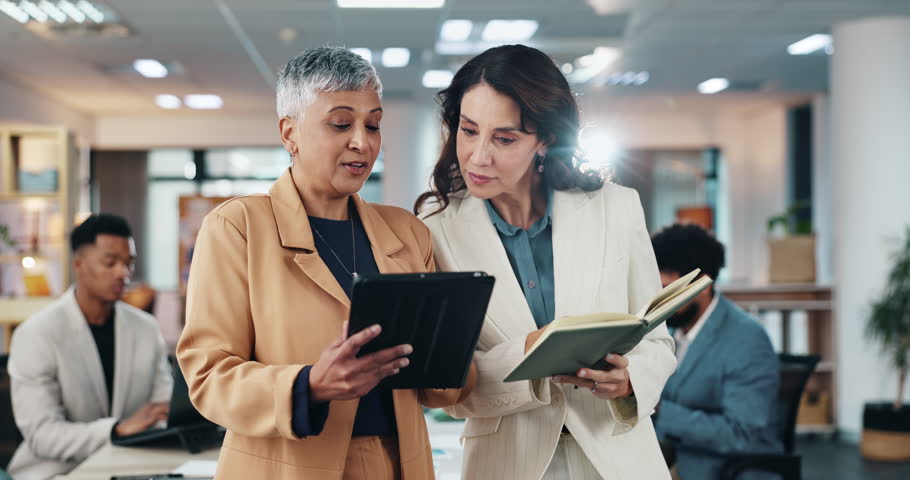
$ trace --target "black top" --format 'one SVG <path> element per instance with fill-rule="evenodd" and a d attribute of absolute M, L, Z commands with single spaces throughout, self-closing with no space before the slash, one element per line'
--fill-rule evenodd
<path fill-rule="evenodd" d="M 113 386 L 115 367 L 115 317 L 113 309 L 110 316 L 103 325 L 95 325 L 89 324 L 90 330 L 94 339 L 102 366 L 108 395 L 108 405 L 112 408 Z"/>
<path fill-rule="evenodd" d="M 351 220 L 339 221 L 313 217 L 308 217 L 319 256 L 332 273 L 338 283 L 350 298 L 353 284 L 352 273 L 378 273 L 370 242 L 362 223 L 356 216 L 356 211 L 352 208 Z M 353 436 L 388 436 L 397 435 L 392 389 L 376 388 L 364 396 L 360 400 L 353 427 Z M 310 370 L 308 366 L 302 371 L 294 385 L 294 412 L 292 420 L 295 432 L 299 436 L 315 435 L 320 433 L 328 413 L 323 405 L 302 409 L 302 405 L 309 405 L 308 379 Z M 355 266 L 354 251 L 356 251 L 356 271 Z M 352 220 L 353 222 L 353 244 L 352 241 Z"/>

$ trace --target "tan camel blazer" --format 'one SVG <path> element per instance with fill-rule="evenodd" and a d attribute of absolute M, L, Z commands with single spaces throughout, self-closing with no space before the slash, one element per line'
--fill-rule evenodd
<path fill-rule="evenodd" d="M 321 352 L 340 335 L 343 322 L 348 316 L 351 303 L 316 250 L 306 212 L 289 171 L 274 183 L 269 194 L 240 197 L 222 204 L 206 217 L 196 242 L 188 289 L 186 325 L 176 352 L 189 386 L 191 399 L 203 415 L 228 430 L 219 458 L 217 479 L 341 479 L 358 400 L 331 402 L 327 421 L 321 434 L 299 439 L 292 430 L 292 385 L 302 367 L 316 363 Z M 378 270 L 384 273 L 421 272 L 435 269 L 430 232 L 416 217 L 399 208 L 364 203 L 356 194 L 353 200 L 371 243 Z M 433 479 L 431 451 L 421 403 L 431 406 L 451 405 L 470 390 L 474 374 L 464 390 L 431 391 L 395 390 L 394 401 L 404 479 Z"/>

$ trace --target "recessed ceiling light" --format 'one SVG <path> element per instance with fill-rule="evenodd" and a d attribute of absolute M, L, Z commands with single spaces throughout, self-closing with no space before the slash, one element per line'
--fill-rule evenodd
<path fill-rule="evenodd" d="M 427 70 L 422 77 L 422 83 L 425 88 L 443 88 L 448 87 L 451 82 L 454 75 L 450 70 Z"/>
<path fill-rule="evenodd" d="M 59 23 L 63 23 L 67 21 L 67 17 L 65 13 L 58 8 L 57 6 L 46 0 L 42 0 L 38 5 L 46 14 Z"/>
<path fill-rule="evenodd" d="M 92 20 L 97 23 L 102 23 L 105 17 L 103 12 L 99 10 L 91 3 L 85 0 L 79 0 L 76 6 Z"/>
<path fill-rule="evenodd" d="M 58 3 L 58 7 L 63 11 L 74 21 L 78 23 L 83 23 L 86 19 L 86 15 L 74 5 L 74 4 L 67 0 L 60 0 Z"/>
<path fill-rule="evenodd" d="M 829 54 L 833 52 L 832 36 L 828 34 L 814 34 L 792 44 L 787 47 L 787 50 L 790 55 L 805 55 L 814 53 L 819 51 L 823 51 Z"/>
<path fill-rule="evenodd" d="M 27 23 L 29 19 L 29 14 L 20 8 L 14 3 L 10 1 L 6 0 L 0 0 L 0 10 L 20 23 Z"/>
<path fill-rule="evenodd" d="M 133 67 L 138 73 L 147 78 L 165 78 L 168 74 L 168 69 L 158 61 L 153 59 L 138 59 L 133 62 Z"/>
<path fill-rule="evenodd" d="M 728 79 L 724 78 L 711 78 L 699 84 L 697 88 L 700 93 L 705 94 L 714 94 L 722 91 L 727 89 L 730 84 Z"/>
<path fill-rule="evenodd" d="M 370 49 L 366 48 L 351 48 L 350 51 L 360 56 L 372 64 L 372 54 Z"/>
<path fill-rule="evenodd" d="M 407 66 L 410 58 L 410 51 L 406 48 L 387 48 L 382 51 L 382 57 L 381 57 L 383 66 L 390 68 L 398 68 Z"/>
<path fill-rule="evenodd" d="M 220 96 L 211 94 L 192 94 L 184 96 L 184 103 L 187 107 L 195 109 L 219 109 L 223 107 L 223 101 Z"/>
<path fill-rule="evenodd" d="M 473 23 L 469 20 L 453 19 L 451 20 L 446 20 L 443 24 L 440 33 L 440 39 L 443 41 L 464 41 L 468 39 L 473 29 Z"/>
<path fill-rule="evenodd" d="M 529 40 L 536 32 L 538 28 L 538 22 L 533 20 L 490 20 L 486 25 L 482 33 L 482 40 L 489 42 L 520 42 Z"/>
<path fill-rule="evenodd" d="M 30 15 L 34 19 L 39 22 L 45 22 L 48 20 L 49 16 L 42 10 L 36 5 L 30 1 L 26 0 L 22 0 L 19 4 L 19 7 Z"/>
<path fill-rule="evenodd" d="M 568 75 L 569 74 L 574 70 L 574 66 L 570 63 L 564 63 L 561 68 L 561 70 L 564 74 Z"/>
<path fill-rule="evenodd" d="M 634 72 L 636 71 L 628 71 L 626 72 L 614 72 L 609 74 L 606 78 L 605 83 L 611 86 L 639 86 L 647 83 L 650 79 L 650 73 L 646 71 Z"/>
<path fill-rule="evenodd" d="M 337 4 L 341 8 L 383 9 L 398 9 L 402 8 L 417 9 L 426 9 L 441 8 L 444 4 L 446 0 L 337 0 Z"/>
<path fill-rule="evenodd" d="M 182 103 L 179 97 L 169 94 L 160 94 L 155 97 L 155 101 L 156 105 L 162 108 L 167 109 L 177 109 L 181 107 Z"/>

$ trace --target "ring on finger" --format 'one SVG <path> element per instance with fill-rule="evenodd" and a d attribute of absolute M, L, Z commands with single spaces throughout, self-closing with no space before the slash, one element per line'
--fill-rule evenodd
<path fill-rule="evenodd" d="M 598 382 L 596 381 L 594 381 L 591 390 L 592 393 L 596 393 L 597 392 L 597 388 Z"/>

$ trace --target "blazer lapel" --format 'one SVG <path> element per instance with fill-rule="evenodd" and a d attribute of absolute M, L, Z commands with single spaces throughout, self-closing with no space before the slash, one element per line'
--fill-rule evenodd
<path fill-rule="evenodd" d="M 294 184 L 289 168 L 273 185 L 270 190 L 270 198 L 277 225 L 282 246 L 286 248 L 299 250 L 294 257 L 294 261 L 301 270 L 315 283 L 330 295 L 348 307 L 351 303 L 346 294 L 320 257 L 316 248 L 306 211 Z"/>
<path fill-rule="evenodd" d="M 88 388 L 96 395 L 97 403 L 101 408 L 103 416 L 111 415 L 108 399 L 108 394 L 102 366 L 97 347 L 89 329 L 88 324 L 75 298 L 75 288 L 70 288 L 64 295 L 64 301 L 66 314 L 65 318 L 72 342 L 73 350 L 83 365 L 83 371 L 88 381 Z"/>
<path fill-rule="evenodd" d="M 714 310 L 709 318 L 705 319 L 705 324 L 695 338 L 695 339 L 689 347 L 675 375 L 672 377 L 674 386 L 680 384 L 695 370 L 695 366 L 710 352 L 721 329 L 728 312 L 728 307 L 723 298 L 720 298 Z"/>
<path fill-rule="evenodd" d="M 382 217 L 372 206 L 362 200 L 358 195 L 354 195 L 353 200 L 359 216 L 369 239 L 373 252 L 374 259 L 381 273 L 400 273 L 413 272 L 414 269 L 393 255 L 403 249 L 404 245 Z"/>
<path fill-rule="evenodd" d="M 552 226 L 553 259 L 555 294 L 555 318 L 591 313 L 592 300 L 599 288 L 606 242 L 605 227 L 606 222 L 601 219 L 595 221 L 587 216 L 585 207 L 591 197 L 588 193 L 582 194 L 557 191 L 553 193 Z"/>
<path fill-rule="evenodd" d="M 510 339 L 526 336 L 530 332 L 537 329 L 533 317 L 497 232 L 482 200 L 466 194 L 454 215 L 445 219 L 442 223 L 444 238 L 448 238 L 458 270 L 467 271 L 484 271 L 496 279 L 492 296 L 487 312 L 490 321 Z"/>
<path fill-rule="evenodd" d="M 131 382 L 131 377 L 134 370 L 133 365 L 134 358 L 132 354 L 135 350 L 136 339 L 128 323 L 128 317 L 121 302 L 116 302 L 115 307 L 115 365 L 113 386 L 114 390 L 111 403 L 111 415 L 119 418 L 125 415 L 125 403 L 129 396 L 129 390 Z"/>

